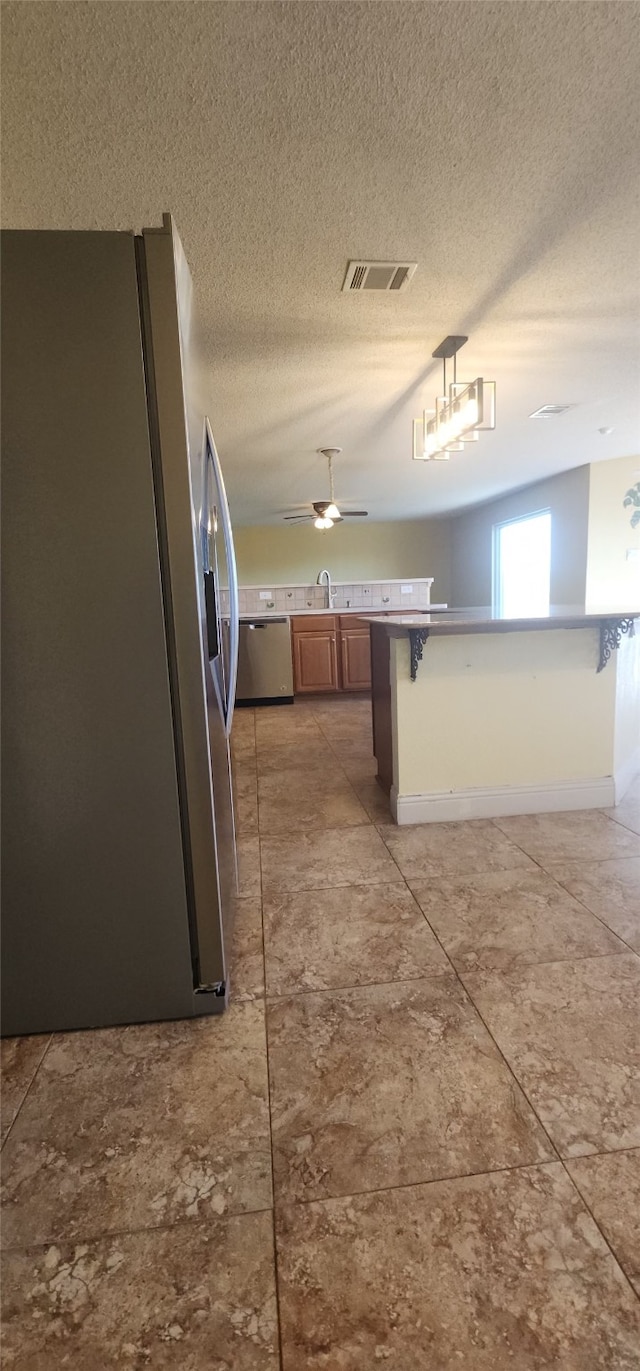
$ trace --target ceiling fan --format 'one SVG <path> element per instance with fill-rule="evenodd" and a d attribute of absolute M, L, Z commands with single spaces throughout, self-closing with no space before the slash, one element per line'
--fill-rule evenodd
<path fill-rule="evenodd" d="M 283 516 L 287 521 L 303 521 L 313 519 L 315 527 L 319 529 L 329 529 L 337 522 L 349 517 L 368 517 L 368 511 L 347 511 L 341 512 L 335 502 L 334 491 L 333 469 L 332 464 L 334 456 L 341 454 L 342 448 L 328 448 L 319 450 L 321 454 L 327 458 L 329 473 L 329 484 L 330 498 L 326 501 L 312 501 L 312 512 L 305 514 Z"/>

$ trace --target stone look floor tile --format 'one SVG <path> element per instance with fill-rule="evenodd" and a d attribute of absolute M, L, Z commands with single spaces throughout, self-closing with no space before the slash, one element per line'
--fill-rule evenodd
<path fill-rule="evenodd" d="M 255 733 L 253 730 L 243 729 L 236 733 L 235 724 L 233 726 L 231 741 L 231 747 L 232 765 L 236 764 L 240 761 L 247 759 L 254 759 L 256 751 Z"/>
<path fill-rule="evenodd" d="M 491 820 L 474 820 L 462 823 L 449 822 L 400 827 L 393 825 L 379 825 L 379 831 L 404 876 L 408 879 L 445 875 L 458 875 L 518 868 L 533 868 L 533 863 L 523 852 L 497 829 Z"/>
<path fill-rule="evenodd" d="M 561 1165 L 554 1164 L 285 1208 L 278 1221 L 279 1275 L 284 1371 L 371 1371 L 379 1366 L 399 1371 L 584 1371 L 637 1371 L 640 1319 L 634 1295 Z"/>
<path fill-rule="evenodd" d="M 247 754 L 241 756 L 233 762 L 233 774 L 236 789 L 240 794 L 257 784 L 257 759 L 255 753 Z"/>
<path fill-rule="evenodd" d="M 417 979 L 428 975 L 451 971 L 450 963 L 438 944 L 406 886 L 402 884 L 343 887 L 264 899 L 264 912 L 267 988 L 270 995 L 282 995 L 306 990 L 328 990 L 370 983 Z"/>
<path fill-rule="evenodd" d="M 549 863 L 546 869 L 577 899 L 604 922 L 607 926 L 637 952 L 640 953 L 640 857 L 598 862 Z"/>
<path fill-rule="evenodd" d="M 258 836 L 241 836 L 237 840 L 238 876 L 238 898 L 260 897 L 261 891 L 260 845 Z"/>
<path fill-rule="evenodd" d="M 603 813 L 625 828 L 640 836 L 640 800 L 629 800 L 620 804 L 617 808 L 604 810 Z"/>
<path fill-rule="evenodd" d="M 264 1212 L 117 1236 L 77 1246 L 66 1244 L 6 1255 L 3 1262 L 4 1351 L 7 1366 L 33 1371 L 112 1371 L 148 1367 L 154 1371 L 212 1371 L 227 1367 L 237 1371 L 279 1371 L 271 1215 Z"/>
<path fill-rule="evenodd" d="M 232 737 L 237 737 L 240 733 L 245 734 L 255 733 L 256 709 L 248 707 L 236 705 L 234 710 L 232 732 Z"/>
<path fill-rule="evenodd" d="M 371 712 L 366 715 L 352 714 L 350 710 L 346 715 L 335 714 L 331 715 L 317 716 L 318 724 L 326 738 L 336 745 L 336 751 L 340 751 L 340 745 L 344 742 L 346 746 L 366 750 L 370 755 L 373 750 L 373 744 Z"/>
<path fill-rule="evenodd" d="M 232 948 L 230 962 L 231 999 L 234 1003 L 239 1000 L 251 1000 L 264 997 L 264 967 L 261 900 L 257 898 L 236 900 L 235 905 Z"/>
<path fill-rule="evenodd" d="M 631 1290 L 568 1178 L 551 1159 L 554 1152 L 367 817 L 393 842 L 435 926 L 502 1033 L 512 1065 L 570 1151 L 626 1146 L 639 1113 L 631 1092 L 633 956 L 606 954 L 607 934 L 565 896 L 552 899 L 548 880 L 495 823 L 447 824 L 400 831 L 389 822 L 388 801 L 374 780 L 368 698 L 303 698 L 290 708 L 236 710 L 232 736 L 241 879 L 231 971 L 232 1007 L 224 1018 L 53 1036 L 3 1042 L 5 1145 L 5 1360 L 23 1371 L 278 1371 L 271 1212 L 271 1163 L 264 1024 L 260 846 L 265 877 L 270 990 L 296 992 L 269 1005 L 285 1371 L 453 1371 L 639 1371 L 640 1332 L 631 1332 Z M 636 793 L 614 812 L 525 818 L 525 848 L 600 920 L 640 949 L 640 851 L 634 828 Z M 570 1159 L 567 1166 L 629 1277 L 640 1269 L 633 1247 L 637 1151 Z M 323 822 L 315 794 L 345 795 L 367 811 L 355 827 L 329 807 L 330 830 L 294 833 L 303 803 Z M 593 961 L 555 962 L 519 971 L 517 965 L 540 956 L 569 957 L 581 946 Z M 287 837 L 264 836 L 269 817 L 288 808 Z M 354 1196 L 346 1192 L 399 1184 L 407 1188 Z"/>
<path fill-rule="evenodd" d="M 302 832 L 291 837 L 269 837 L 261 839 L 261 851 L 264 894 L 270 895 L 352 884 L 378 884 L 398 881 L 398 870 L 387 849 L 372 825 L 345 829 L 329 829 L 315 833 Z"/>
<path fill-rule="evenodd" d="M 312 778 L 301 769 L 292 769 L 260 777 L 258 785 L 259 821 L 261 835 L 287 834 L 303 829 L 348 827 L 369 824 L 369 818 L 346 777 L 330 773 L 314 772 Z"/>
<path fill-rule="evenodd" d="M 505 817 L 494 821 L 501 831 L 544 867 L 549 861 L 578 860 L 594 861 L 623 857 L 640 856 L 640 838 L 597 810 Z"/>
<path fill-rule="evenodd" d="M 0 1143 L 4 1142 L 6 1136 L 14 1121 L 43 1058 L 50 1040 L 49 1035 L 35 1035 L 31 1036 L 7 1038 L 0 1040 Z"/>
<path fill-rule="evenodd" d="M 274 746 L 293 745 L 304 748 L 309 743 L 324 741 L 319 725 L 313 716 L 301 715 L 289 716 L 283 708 L 271 710 L 266 718 L 259 714 L 256 723 L 256 743 L 258 752 L 268 750 Z"/>
<path fill-rule="evenodd" d="M 327 717 L 342 717 L 347 720 L 358 718 L 371 721 L 371 700 L 369 695 L 364 695 L 354 692 L 347 695 L 342 694 L 311 696 L 307 697 L 305 702 L 312 710 L 315 716 L 319 721 Z"/>
<path fill-rule="evenodd" d="M 257 772 L 255 757 L 249 758 L 243 757 L 233 767 L 236 832 L 238 836 L 256 836 L 258 832 L 258 795 Z"/>
<path fill-rule="evenodd" d="M 368 714 L 354 715 L 350 712 L 346 714 L 335 713 L 332 715 L 316 716 L 317 723 L 327 742 L 339 754 L 342 749 L 347 753 L 351 750 L 358 752 L 365 752 L 369 756 L 373 756 L 373 730 L 370 709 Z"/>
<path fill-rule="evenodd" d="M 242 736 L 255 736 L 256 710 L 241 706 L 236 704 L 232 722 L 232 740 Z"/>
<path fill-rule="evenodd" d="M 59 1035 L 55 1037 L 5 1145 L 3 1156 L 4 1246 L 21 1246 L 53 1240 L 81 1240 L 115 1232 L 236 1211 L 264 1209 L 271 1205 L 269 1124 L 263 1004 L 238 1004 L 221 1017 Z"/>
<path fill-rule="evenodd" d="M 236 827 L 237 836 L 242 837 L 252 836 L 257 837 L 259 832 L 258 815 L 257 790 L 255 797 L 244 796 L 238 797 L 235 811 Z"/>
<path fill-rule="evenodd" d="M 368 729 L 366 735 L 360 732 L 355 735 L 339 737 L 329 729 L 326 729 L 327 741 L 338 764 L 345 769 L 350 766 L 360 766 L 364 764 L 371 766 L 375 761 L 371 736 Z"/>
<path fill-rule="evenodd" d="M 305 774 L 314 771 L 326 775 L 331 769 L 328 764 L 330 755 L 326 741 L 318 729 L 317 736 L 309 739 L 276 743 L 268 747 L 261 747 L 257 754 L 258 777 L 262 777 L 271 774 L 281 774 L 284 770 L 301 769 Z"/>
<path fill-rule="evenodd" d="M 420 981 L 362 988 L 346 992 L 297 995 L 268 1003 L 268 1035 L 275 1184 L 280 1200 L 308 1200 L 547 1160 L 553 1154 L 535 1118 L 454 974 Z"/>
<path fill-rule="evenodd" d="M 567 1163 L 567 1169 L 624 1270 L 640 1296 L 640 1148 L 629 1151 L 578 1159 Z"/>
<path fill-rule="evenodd" d="M 508 973 L 463 973 L 464 984 L 562 1156 L 570 1158 L 602 1151 L 625 1149 L 640 1144 L 640 1081 L 637 1070 L 640 1047 L 640 960 L 632 954 L 540 965 Z"/>
<path fill-rule="evenodd" d="M 608 816 L 637 834 L 640 834 L 640 777 L 638 777 L 621 801 L 615 808 L 607 809 L 602 811 Z"/>
<path fill-rule="evenodd" d="M 291 724 L 295 725 L 301 723 L 305 718 L 313 715 L 313 711 L 308 708 L 310 702 L 308 697 L 302 696 L 295 699 L 293 703 L 281 703 L 273 705 L 262 705 L 255 707 L 256 728 L 264 728 L 268 725 L 275 726 L 279 731 Z"/>
<path fill-rule="evenodd" d="M 375 779 L 377 772 L 377 761 L 372 755 L 368 756 L 363 752 L 359 753 L 334 753 L 337 762 L 350 781 L 355 785 L 359 782 Z"/>
<path fill-rule="evenodd" d="M 507 970 L 531 963 L 626 952 L 627 948 L 596 919 L 566 893 L 562 886 L 537 868 L 523 870 L 501 871 L 451 880 L 411 881 L 411 887 L 418 902 L 456 968 L 463 971 L 484 970 Z"/>
<path fill-rule="evenodd" d="M 376 824 L 388 824 L 391 818 L 389 795 L 378 783 L 375 777 L 368 776 L 359 778 L 353 777 L 352 783 L 358 797 L 367 812 L 371 821 Z"/>

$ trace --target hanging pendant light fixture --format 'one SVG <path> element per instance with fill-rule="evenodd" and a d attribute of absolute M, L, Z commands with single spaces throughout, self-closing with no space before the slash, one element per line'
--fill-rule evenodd
<path fill-rule="evenodd" d="M 468 340 L 466 336 L 449 335 L 432 354 L 432 358 L 443 360 L 443 393 L 436 397 L 434 410 L 423 412 L 422 419 L 413 421 L 413 460 L 448 460 L 451 452 L 463 450 L 466 444 L 477 441 L 479 432 L 494 429 L 496 418 L 496 383 L 487 381 L 480 377 L 469 383 L 457 381 L 456 353 Z M 453 380 L 447 387 L 447 360 L 453 358 Z"/>

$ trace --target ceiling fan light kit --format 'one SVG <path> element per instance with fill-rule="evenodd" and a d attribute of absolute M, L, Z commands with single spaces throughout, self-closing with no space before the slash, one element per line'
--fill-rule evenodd
<path fill-rule="evenodd" d="M 464 336 L 449 335 L 432 354 L 432 358 L 443 360 L 443 393 L 436 397 L 434 410 L 424 410 L 422 418 L 413 421 L 413 459 L 421 461 L 436 460 L 448 460 L 451 452 L 462 451 L 467 443 L 477 442 L 479 432 L 495 429 L 496 419 L 496 383 L 480 377 L 471 382 L 457 382 L 456 354 L 468 339 Z M 453 358 L 453 380 L 447 386 L 447 360 Z"/>
<path fill-rule="evenodd" d="M 334 492 L 333 469 L 332 465 L 333 457 L 341 454 L 342 448 L 328 448 L 317 450 L 328 460 L 329 476 L 330 499 L 326 501 L 311 502 L 314 514 L 292 515 L 284 515 L 286 521 L 306 521 L 312 519 L 315 528 L 321 531 L 325 531 L 333 527 L 336 522 L 342 522 L 344 518 L 353 517 L 368 517 L 368 511 L 347 511 L 341 512 L 335 501 Z"/>

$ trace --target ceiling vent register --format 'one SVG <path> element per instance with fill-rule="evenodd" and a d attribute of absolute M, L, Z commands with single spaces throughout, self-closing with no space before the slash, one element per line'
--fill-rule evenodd
<path fill-rule="evenodd" d="M 399 291 L 405 289 L 415 272 L 418 263 L 349 261 L 342 291 L 348 293 L 356 291 Z"/>
<path fill-rule="evenodd" d="M 535 419 L 543 419 L 555 417 L 565 413 L 574 406 L 570 404 L 563 405 L 551 404 L 541 406 L 528 417 Z"/>

